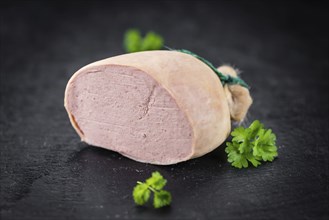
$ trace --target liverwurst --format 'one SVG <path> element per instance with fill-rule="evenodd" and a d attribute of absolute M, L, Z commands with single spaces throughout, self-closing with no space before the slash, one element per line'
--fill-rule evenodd
<path fill-rule="evenodd" d="M 137 161 L 154 164 L 164 165 L 173 164 L 204 155 L 213 150 L 223 143 L 231 131 L 231 118 L 239 121 L 243 119 L 251 103 L 249 91 L 237 85 L 225 88 L 216 75 L 208 66 L 193 56 L 179 52 L 171 51 L 149 51 L 128 54 L 117 56 L 92 63 L 78 70 L 71 78 L 66 87 L 64 104 L 72 124 L 82 141 L 92 145 L 112 150 Z M 236 92 L 244 102 L 233 102 Z"/>

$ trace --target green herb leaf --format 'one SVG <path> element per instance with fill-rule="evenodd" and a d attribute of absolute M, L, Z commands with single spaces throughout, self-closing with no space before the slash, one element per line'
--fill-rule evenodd
<path fill-rule="evenodd" d="M 151 177 L 146 180 L 146 184 L 147 184 L 153 188 L 157 190 L 160 190 L 166 185 L 167 181 L 168 180 L 164 179 L 162 175 L 157 171 L 155 172 L 153 172 Z"/>
<path fill-rule="evenodd" d="M 159 190 L 161 191 L 154 193 L 154 199 L 153 204 L 155 208 L 160 208 L 165 206 L 170 205 L 171 201 L 172 200 L 171 195 L 168 191 L 163 190 Z"/>
<path fill-rule="evenodd" d="M 153 172 L 151 177 L 149 178 L 144 182 L 142 182 L 138 181 L 136 186 L 134 188 L 133 192 L 133 196 L 134 200 L 137 205 L 143 205 L 149 200 L 151 192 L 153 192 L 154 193 L 153 198 L 153 204 L 154 208 L 160 208 L 164 206 L 170 205 L 172 198 L 170 192 L 161 189 L 166 185 L 167 181 L 167 180 L 163 178 L 163 176 L 157 171 Z"/>
<path fill-rule="evenodd" d="M 128 30 L 127 30 L 124 36 L 124 47 L 126 51 L 131 53 L 134 52 L 140 51 L 140 47 L 142 43 L 142 38 L 139 30 L 135 29 L 130 29 Z"/>
<path fill-rule="evenodd" d="M 150 50 L 158 50 L 162 48 L 164 43 L 164 42 L 163 38 L 159 35 L 151 31 L 147 33 L 145 37 L 143 39 L 140 32 L 140 31 L 136 29 L 130 29 L 125 32 L 124 37 L 124 42 L 123 44 L 126 52 L 130 53 L 135 52 Z"/>
<path fill-rule="evenodd" d="M 262 129 L 258 132 L 255 142 L 254 140 L 253 155 L 256 156 L 260 157 L 265 161 L 273 161 L 276 156 L 278 155 L 277 152 L 277 148 L 275 145 L 276 138 L 275 134 L 273 134 L 271 129 L 266 130 Z"/>
<path fill-rule="evenodd" d="M 238 152 L 242 153 L 247 152 L 250 150 L 250 131 L 247 129 L 242 128 L 244 127 L 239 127 L 235 129 L 231 134 L 233 137 L 232 141 L 234 142 L 232 143 L 239 143 L 236 146 L 238 150 Z"/>
<path fill-rule="evenodd" d="M 163 46 L 163 38 L 159 35 L 153 32 L 148 32 L 143 40 L 142 44 L 141 45 L 141 51 L 152 50 L 157 50 L 162 48 Z"/>
<path fill-rule="evenodd" d="M 249 162 L 256 167 L 261 164 L 261 161 L 272 161 L 278 156 L 276 144 L 275 145 L 276 137 L 274 133 L 273 134 L 271 129 L 264 129 L 262 124 L 256 119 L 248 128 L 239 127 L 235 129 L 231 133 L 232 137 L 232 142 L 227 142 L 226 145 L 225 151 L 228 155 L 228 160 L 234 167 L 239 168 L 248 168 Z"/>
<path fill-rule="evenodd" d="M 150 197 L 150 193 L 151 193 L 149 189 L 147 184 L 142 183 L 135 186 L 133 192 L 133 196 L 135 203 L 139 205 L 143 205 L 148 201 Z"/>

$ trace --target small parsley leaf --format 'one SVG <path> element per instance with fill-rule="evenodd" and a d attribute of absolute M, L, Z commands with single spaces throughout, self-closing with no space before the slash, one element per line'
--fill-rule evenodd
<path fill-rule="evenodd" d="M 158 171 L 154 172 L 153 172 L 151 177 L 149 178 L 144 182 L 142 182 L 138 181 L 136 186 L 134 187 L 133 192 L 133 196 L 134 200 L 137 205 L 144 205 L 149 200 L 151 192 L 153 192 L 153 204 L 154 208 L 160 208 L 164 206 L 170 205 L 172 198 L 170 192 L 163 190 L 162 188 L 166 185 L 167 181 Z"/>
<path fill-rule="evenodd" d="M 140 47 L 142 40 L 141 34 L 139 30 L 135 29 L 129 29 L 129 30 L 125 32 L 124 39 L 124 47 L 126 51 L 130 53 L 135 52 L 136 52 L 140 51 Z"/>
<path fill-rule="evenodd" d="M 232 142 L 227 142 L 226 145 L 225 151 L 228 155 L 228 160 L 234 167 L 239 168 L 248 168 L 249 162 L 256 167 L 261 164 L 261 161 L 272 161 L 278 156 L 276 144 L 276 137 L 271 129 L 264 129 L 263 124 L 256 120 L 247 128 L 239 127 L 235 129 L 231 133 L 232 137 Z"/>
<path fill-rule="evenodd" d="M 154 199 L 153 204 L 155 208 L 160 208 L 165 206 L 170 205 L 171 201 L 172 197 L 171 199 L 171 195 L 168 191 L 162 190 L 159 191 L 155 193 L 154 194 Z"/>
<path fill-rule="evenodd" d="M 166 185 L 167 181 L 168 180 L 164 179 L 162 175 L 157 171 L 155 172 L 153 172 L 151 177 L 146 180 L 146 184 L 147 184 L 153 188 L 157 190 L 160 190 Z"/>
<path fill-rule="evenodd" d="M 151 50 L 158 50 L 162 48 L 163 48 L 164 42 L 163 38 L 159 35 L 152 31 L 148 32 L 144 38 L 141 35 L 140 31 L 137 29 L 128 29 L 125 33 L 124 35 L 124 39 L 123 44 L 125 51 L 129 53 L 142 51 Z"/>
<path fill-rule="evenodd" d="M 275 145 L 276 138 L 275 134 L 273 134 L 271 129 L 266 130 L 266 131 L 263 129 L 261 129 L 257 135 L 255 142 L 254 140 L 253 155 L 256 156 L 260 157 L 265 161 L 273 161 L 276 156 L 278 155 L 277 152 L 277 148 Z"/>
<path fill-rule="evenodd" d="M 152 50 L 157 50 L 162 48 L 163 46 L 163 38 L 159 35 L 153 32 L 148 32 L 143 40 L 142 44 L 141 45 L 141 51 Z"/>
<path fill-rule="evenodd" d="M 151 192 L 150 191 L 147 184 L 142 183 L 135 186 L 133 192 L 133 196 L 135 203 L 139 205 L 143 205 L 149 200 Z"/>

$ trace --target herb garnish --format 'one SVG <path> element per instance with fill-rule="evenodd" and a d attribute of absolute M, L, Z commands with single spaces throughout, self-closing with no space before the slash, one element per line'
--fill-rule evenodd
<path fill-rule="evenodd" d="M 239 127 L 235 129 L 231 134 L 233 137 L 231 142 L 227 142 L 225 152 L 228 153 L 228 160 L 234 167 L 239 168 L 247 168 L 249 162 L 256 167 L 262 163 L 259 161 L 272 161 L 278 156 L 276 144 L 276 136 L 271 129 L 264 129 L 263 124 L 256 120 L 247 128 Z"/>
<path fill-rule="evenodd" d="M 141 35 L 140 31 L 137 29 L 130 29 L 128 30 L 127 30 L 124 36 L 124 47 L 126 51 L 130 53 L 135 52 L 151 50 L 157 50 L 162 49 L 164 41 L 162 37 L 154 32 L 151 31 L 147 33 L 144 39 Z"/>
<path fill-rule="evenodd" d="M 163 176 L 157 171 L 153 172 L 151 177 L 149 178 L 144 182 L 137 181 L 137 185 L 134 187 L 133 192 L 133 198 L 136 204 L 139 205 L 144 205 L 150 198 L 151 192 L 153 192 L 153 204 L 154 208 L 160 208 L 164 206 L 170 205 L 172 198 L 170 192 L 167 191 L 162 189 L 166 184 L 167 180 L 163 178 Z"/>

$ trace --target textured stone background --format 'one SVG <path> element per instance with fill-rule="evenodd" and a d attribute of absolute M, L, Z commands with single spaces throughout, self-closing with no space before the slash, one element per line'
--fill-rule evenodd
<path fill-rule="evenodd" d="M 0 121 L 1 219 L 191 219 L 327 219 L 329 202 L 328 159 L 329 108 L 328 87 L 328 7 L 319 2 L 305 4 L 294 2 L 263 3 L 259 1 L 243 2 L 156 2 L 71 2 L 50 3 L 23 1 L 22 2 L 0 3 L 1 77 Z M 153 30 L 163 35 L 168 46 L 189 49 L 217 64 L 229 63 L 243 70 L 243 77 L 252 87 L 251 91 L 254 101 L 245 125 L 257 118 L 274 130 L 278 138 L 279 158 L 258 168 L 240 170 L 232 168 L 226 161 L 224 145 L 206 156 L 172 166 L 155 166 L 136 162 L 123 157 L 116 153 L 92 147 L 80 142 L 70 124 L 63 106 L 64 89 L 69 78 L 78 68 L 93 61 L 123 53 L 121 36 L 128 27 L 137 27 L 144 31 Z M 173 206 L 158 210 L 147 207 L 136 207 L 132 201 L 131 192 L 136 180 L 144 180 L 154 170 L 160 171 L 168 180 L 167 189 L 173 193 Z"/>

